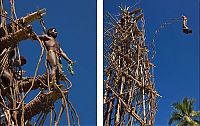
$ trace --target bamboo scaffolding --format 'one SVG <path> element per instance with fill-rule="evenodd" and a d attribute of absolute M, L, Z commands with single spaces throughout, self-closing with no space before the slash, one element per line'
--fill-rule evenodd
<path fill-rule="evenodd" d="M 62 73 L 59 79 L 65 82 L 67 86 L 61 85 L 54 85 L 57 87 L 55 89 L 51 89 L 49 82 L 49 71 L 46 65 L 47 72 L 42 75 L 37 75 L 38 71 L 45 49 L 43 43 L 38 36 L 33 30 L 30 24 L 34 21 L 39 20 L 44 33 L 46 33 L 46 30 L 44 22 L 43 17 L 46 13 L 46 9 L 42 9 L 32 13 L 20 18 L 17 18 L 14 4 L 14 0 L 10 0 L 11 8 L 11 14 L 9 18 L 8 15 L 3 6 L 3 0 L 0 0 L 0 14 L 1 18 L 0 35 L 0 92 L 0 116 L 3 117 L 0 121 L 0 125 L 15 125 L 17 126 L 32 125 L 31 121 L 33 117 L 37 118 L 34 125 L 44 125 L 47 116 L 49 112 L 51 113 L 50 120 L 51 124 L 58 125 L 60 121 L 62 114 L 65 109 L 66 113 L 67 119 L 67 124 L 70 125 L 71 119 L 73 124 L 80 126 L 80 123 L 78 115 L 68 97 L 68 93 L 72 85 L 71 81 Z M 34 75 L 34 77 L 23 77 L 23 71 L 20 65 L 13 65 L 14 61 L 17 56 L 20 57 L 19 45 L 22 41 L 29 39 L 37 39 L 40 44 L 42 49 Z M 56 113 L 54 106 L 57 100 L 62 101 L 62 106 L 60 110 L 60 113 Z M 29 93 L 33 91 L 33 90 L 37 90 L 37 96 L 31 100 L 28 96 Z M 10 77 L 6 80 L 2 73 L 8 72 Z M 25 103 L 26 98 L 31 102 Z M 21 64 L 21 58 L 18 59 L 19 64 Z M 8 19 L 11 23 L 7 24 L 6 23 Z M 58 114 L 58 119 L 56 118 Z M 52 121 L 54 117 L 54 122 Z M 19 76 L 19 78 L 16 77 Z"/>
<path fill-rule="evenodd" d="M 160 95 L 156 92 L 155 87 L 153 80 L 153 71 L 154 65 L 148 57 L 149 50 L 148 49 L 145 42 L 144 18 L 144 14 L 142 14 L 142 9 L 136 9 L 132 11 L 129 11 L 129 7 L 126 8 L 120 7 L 121 11 L 120 16 L 114 16 L 108 12 L 107 19 L 108 17 L 108 22 L 105 26 L 104 38 L 110 38 L 108 39 L 104 39 L 104 44 L 107 51 L 104 54 L 105 63 L 107 67 L 105 67 L 104 74 L 105 79 L 104 82 L 104 125 L 107 126 L 114 125 L 118 126 L 125 125 L 131 126 L 132 125 L 152 126 L 154 124 L 154 120 L 157 106 L 156 103 L 156 97 Z"/>
<path fill-rule="evenodd" d="M 11 33 L 14 31 L 12 30 L 18 30 L 23 28 L 35 21 L 44 18 L 42 17 L 46 14 L 46 10 L 45 9 L 41 9 L 37 11 L 26 15 L 26 16 L 20 18 L 15 20 L 12 19 L 7 17 L 7 15 L 0 15 L 6 19 L 9 19 L 11 23 L 7 24 L 6 25 L 6 30 L 7 28 L 6 32 L 3 27 L 4 26 L 0 27 L 0 35 L 1 37 L 5 37 L 6 35 L 6 33 L 4 32 Z"/>
<path fill-rule="evenodd" d="M 25 118 L 24 119 L 25 121 L 30 119 L 41 112 L 48 112 L 53 108 L 54 104 L 54 102 L 60 98 L 61 98 L 61 94 L 60 93 L 55 91 L 52 91 L 47 93 L 41 94 L 40 94 L 32 100 L 32 101 L 25 105 L 24 110 L 25 111 L 24 116 Z M 20 110 L 18 114 L 21 115 L 21 111 Z M 66 95 L 69 92 L 65 92 Z M 19 119 L 22 117 L 18 116 Z M 39 108 L 41 109 L 38 109 Z"/>
<path fill-rule="evenodd" d="M 1 47 L 0 48 L 2 50 L 6 48 L 11 47 L 13 48 L 16 47 L 19 42 L 30 38 L 32 34 L 32 27 L 30 26 L 26 26 L 28 27 L 24 27 L 24 29 L 21 29 L 13 33 L 12 33 L 5 37 L 0 38 Z"/>
<path fill-rule="evenodd" d="M 7 25 L 6 26 L 6 33 L 5 30 L 5 26 L 0 28 L 0 37 L 1 35 L 0 44 L 1 42 L 0 50 L 2 53 L 3 49 L 13 46 L 14 47 L 21 41 L 29 39 L 32 37 L 33 37 L 33 33 L 32 28 L 29 24 L 38 19 L 41 19 L 45 13 L 45 9 L 42 9 L 35 12 L 29 14 L 24 17 L 21 17 L 21 18 L 14 21 L 9 18 L 11 21 L 11 23 Z M 15 32 L 13 34 L 13 31 L 17 31 Z M 7 36 L 6 34 L 7 32 Z"/>
<path fill-rule="evenodd" d="M 47 90 L 48 89 L 48 85 L 46 85 L 47 83 L 47 75 L 45 74 L 43 75 L 39 75 L 35 80 L 32 78 L 24 78 L 20 81 L 17 82 L 16 84 L 17 84 L 19 88 L 19 92 L 21 93 L 23 92 L 27 92 L 30 88 L 33 80 L 34 82 L 34 87 L 33 85 L 32 90 L 41 89 Z M 1 88 L 1 95 L 4 96 L 8 93 L 9 95 L 10 91 L 8 90 L 11 90 L 7 87 L 5 88 Z M 0 84 L 3 85 L 2 82 Z"/>

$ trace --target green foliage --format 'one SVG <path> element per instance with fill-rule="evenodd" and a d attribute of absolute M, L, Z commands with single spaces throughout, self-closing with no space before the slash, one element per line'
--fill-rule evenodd
<path fill-rule="evenodd" d="M 71 64 L 68 64 L 68 69 L 71 75 L 74 75 L 73 67 L 73 63 L 69 63 Z"/>
<path fill-rule="evenodd" d="M 177 102 L 173 104 L 172 103 L 172 108 L 173 106 L 174 110 L 168 123 L 170 125 L 171 125 L 175 123 L 177 123 L 177 125 L 175 126 L 196 126 L 200 125 L 200 120 L 199 122 L 200 115 L 200 111 L 196 111 L 192 110 L 194 109 L 193 107 L 194 103 L 194 99 L 190 99 L 187 97 L 185 97 L 182 102 Z"/>

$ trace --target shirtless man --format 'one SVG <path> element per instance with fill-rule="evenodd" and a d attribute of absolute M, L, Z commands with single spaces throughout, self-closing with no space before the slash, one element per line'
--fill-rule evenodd
<path fill-rule="evenodd" d="M 182 16 L 183 22 L 183 32 L 187 34 L 192 33 L 192 30 L 188 28 L 187 24 L 188 18 L 186 16 Z"/>
<path fill-rule="evenodd" d="M 43 41 L 47 51 L 47 54 L 46 59 L 49 66 L 50 64 L 50 72 L 51 82 L 54 83 L 58 83 L 56 84 L 60 83 L 58 82 L 59 66 L 58 66 L 60 62 L 60 57 L 62 56 L 67 62 L 68 60 L 68 64 L 72 65 L 73 63 L 74 62 L 70 59 L 69 58 L 64 52 L 61 48 L 59 44 L 56 40 L 57 34 L 57 32 L 55 28 L 51 28 L 46 32 L 48 33 L 42 36 L 39 36 L 39 38 Z"/>
<path fill-rule="evenodd" d="M 4 70 L 1 77 L 3 84 L 4 87 L 8 87 L 9 86 L 11 81 L 12 81 L 12 77 L 14 77 L 14 79 L 19 80 L 23 79 L 22 78 L 23 72 L 25 72 L 21 67 L 26 64 L 26 60 L 25 57 L 21 56 L 20 59 L 20 63 L 19 61 L 19 57 L 16 57 L 13 62 L 11 58 L 12 58 L 10 55 L 9 60 L 9 65 L 8 63 Z"/>

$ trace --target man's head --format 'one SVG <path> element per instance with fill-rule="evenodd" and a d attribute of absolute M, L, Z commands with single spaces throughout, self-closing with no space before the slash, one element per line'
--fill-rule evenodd
<path fill-rule="evenodd" d="M 20 55 L 20 60 L 19 62 L 19 57 L 16 57 L 14 61 L 14 65 L 17 66 L 22 66 L 26 64 L 26 62 L 27 62 L 25 57 L 21 56 Z M 20 62 L 21 60 L 21 64 Z"/>
<path fill-rule="evenodd" d="M 47 31 L 47 35 L 52 37 L 55 38 L 57 37 L 57 32 L 55 28 L 51 28 Z"/>

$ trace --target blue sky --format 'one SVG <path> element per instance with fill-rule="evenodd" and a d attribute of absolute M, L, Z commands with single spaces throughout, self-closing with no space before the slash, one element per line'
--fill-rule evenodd
<path fill-rule="evenodd" d="M 25 16 L 28 13 L 33 12 L 37 10 L 45 7 L 48 13 L 44 16 L 44 20 L 47 28 L 53 27 L 57 27 L 58 35 L 57 40 L 59 41 L 62 48 L 75 63 L 74 66 L 75 75 L 71 76 L 67 71 L 67 63 L 63 59 L 63 64 L 65 72 L 73 84 L 73 86 L 69 93 L 69 98 L 76 109 L 80 119 L 81 125 L 96 125 L 96 0 L 91 0 L 77 1 L 79 0 L 68 1 L 64 0 L 60 1 L 48 1 L 50 0 L 42 1 L 38 0 L 30 1 L 23 0 L 19 1 L 15 1 L 15 5 L 17 17 Z M 27 63 L 23 69 L 27 71 L 26 76 L 33 76 L 41 51 L 40 44 L 36 41 L 24 41 L 20 46 L 20 50 L 21 54 L 27 58 Z M 38 34 L 42 34 L 42 29 L 38 22 L 32 24 L 34 30 Z M 45 72 L 44 63 L 44 57 L 39 70 L 39 74 L 43 74 Z M 61 121 L 61 125 L 66 125 L 66 119 L 64 116 Z M 6 10 L 9 12 L 10 7 L 6 5 Z M 30 93 L 29 98 L 34 97 L 34 95 Z M 6 0 L 5 4 L 10 5 Z M 44 124 L 49 125 L 49 121 Z"/>
<path fill-rule="evenodd" d="M 171 18 L 175 18 L 179 17 L 183 14 L 189 18 L 188 22 L 188 26 L 192 28 L 193 33 L 189 35 L 184 34 L 182 31 L 182 23 L 180 22 L 173 24 L 162 30 L 160 32 L 156 38 L 155 43 L 157 52 L 155 56 L 154 63 L 156 65 L 155 70 L 155 82 L 156 88 L 162 97 L 159 101 L 158 106 L 158 111 L 156 114 L 155 126 L 166 126 L 170 117 L 172 110 L 171 104 L 175 102 L 180 101 L 186 96 L 196 99 L 195 105 L 195 109 L 198 109 L 199 97 L 199 1 L 197 0 L 146 0 L 142 0 L 140 4 L 136 7 L 142 8 L 145 16 L 145 25 L 146 41 L 151 42 L 153 34 L 158 27 L 167 20 Z M 109 0 L 104 0 L 104 12 L 108 11 L 114 14 L 118 14 L 119 10 L 118 6 L 122 4 L 122 5 L 133 6 L 136 2 L 136 0 L 117 0 L 113 1 Z"/>
<path fill-rule="evenodd" d="M 170 116 L 171 110 L 171 103 L 182 100 L 184 96 L 194 97 L 196 100 L 196 104 L 195 109 L 199 100 L 199 12 L 199 0 L 194 0 L 190 1 L 186 0 L 157 0 L 145 1 L 143 0 L 140 5 L 136 6 L 142 8 L 145 15 L 145 20 L 146 40 L 150 42 L 154 31 L 165 21 L 170 18 L 175 18 L 180 16 L 183 14 L 189 17 L 188 25 L 193 29 L 193 33 L 189 35 L 183 34 L 181 30 L 182 24 L 179 22 L 168 27 L 160 32 L 156 39 L 156 43 L 157 53 L 154 62 L 156 66 L 155 71 L 155 80 L 157 91 L 163 96 L 158 105 L 158 111 L 156 117 L 155 125 L 166 125 Z M 42 1 L 38 0 L 32 1 L 20 0 L 22 1 L 16 1 L 15 5 L 18 18 L 19 17 L 23 16 L 40 8 L 47 8 L 47 13 L 44 18 L 47 28 L 52 27 L 56 27 L 58 32 L 58 41 L 60 41 L 61 46 L 72 60 L 77 61 L 74 67 L 75 71 L 75 76 L 68 75 L 66 67 L 65 71 L 73 84 L 73 88 L 70 92 L 70 99 L 77 111 L 82 125 L 96 125 L 96 0 L 72 1 Z M 20 45 L 21 54 L 27 58 L 27 64 L 24 68 L 27 72 L 26 76 L 33 76 L 34 72 L 41 49 L 37 42 L 26 41 Z M 122 3 L 125 5 L 134 5 L 135 1 L 123 0 L 116 0 L 112 1 L 104 0 L 104 9 L 113 13 L 118 13 L 118 6 Z M 42 33 L 41 28 L 38 22 L 33 24 L 34 29 L 38 34 Z M 45 72 L 44 65 L 44 58 L 39 73 L 41 74 Z M 62 117 L 62 125 L 66 124 L 66 119 Z M 67 64 L 65 61 L 64 64 L 67 68 Z M 8 6 L 6 9 L 10 9 Z"/>

